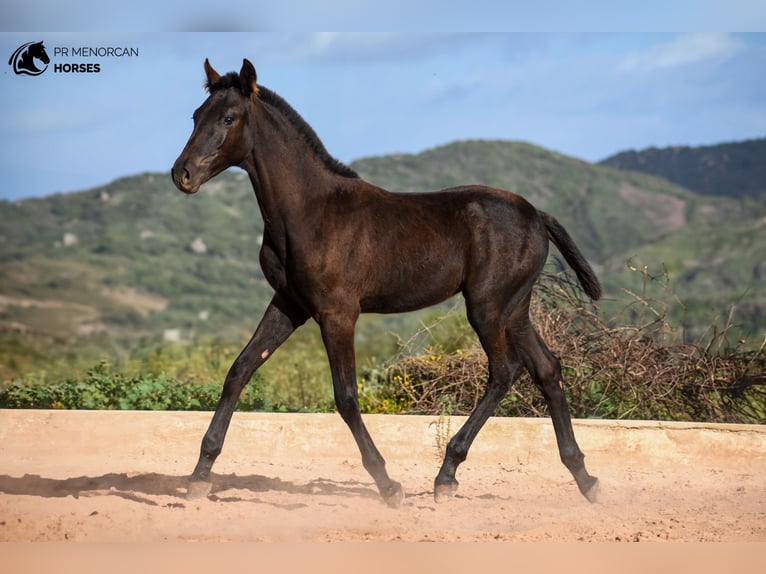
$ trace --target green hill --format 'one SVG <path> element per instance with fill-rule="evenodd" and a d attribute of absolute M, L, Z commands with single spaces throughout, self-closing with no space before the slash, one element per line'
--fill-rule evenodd
<path fill-rule="evenodd" d="M 262 227 L 259 211 L 245 174 L 230 172 L 211 182 L 199 196 L 187 197 L 177 191 L 166 174 L 146 174 L 120 179 L 94 190 L 0 204 L 0 327 L 5 338 L 18 337 L 32 349 L 66 348 L 76 343 L 98 348 L 108 343 L 117 345 L 132 344 L 137 340 L 188 339 L 204 333 L 223 338 L 240 337 L 250 330 L 270 298 L 270 290 L 261 276 L 258 261 L 258 236 Z M 247 327 L 243 318 L 253 318 Z"/>
<path fill-rule="evenodd" d="M 209 183 L 194 197 L 178 193 L 167 174 L 141 174 L 86 191 L 0 203 L 0 378 L 46 362 L 52 354 L 76 354 L 78 359 L 164 341 L 210 339 L 242 343 L 249 336 L 272 294 L 257 264 L 262 221 L 248 180 L 241 171 L 228 171 Z M 758 198 L 706 197 L 649 175 L 590 164 L 524 143 L 468 140 L 416 154 L 362 159 L 352 165 L 362 176 L 383 187 L 398 191 L 431 190 L 463 183 L 483 183 L 516 191 L 561 220 L 598 270 L 612 302 L 603 302 L 606 311 L 625 305 L 624 289 L 639 291 L 641 278 L 625 271 L 628 258 L 657 272 L 665 266 L 679 298 L 692 300 L 688 325 L 709 324 L 712 309 L 724 315 L 735 301 L 739 310 L 734 318 L 750 333 L 763 333 L 766 304 L 766 202 Z M 365 320 L 359 338 L 360 346 L 382 334 L 407 333 L 422 315 Z"/>
<path fill-rule="evenodd" d="M 766 137 L 747 141 L 697 147 L 677 146 L 659 149 L 651 148 L 640 151 L 625 151 L 604 160 L 600 164 L 625 170 L 638 171 L 659 176 L 701 194 L 710 195 L 723 195 L 735 197 L 758 196 L 766 193 Z"/>

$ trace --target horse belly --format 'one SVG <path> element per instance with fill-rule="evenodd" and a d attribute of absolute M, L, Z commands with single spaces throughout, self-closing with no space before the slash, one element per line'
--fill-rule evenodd
<path fill-rule="evenodd" d="M 460 270 L 441 265 L 412 270 L 404 270 L 395 268 L 383 269 L 376 275 L 381 278 L 368 287 L 368 291 L 360 300 L 362 312 L 381 313 L 396 313 L 412 311 L 440 303 L 460 291 L 462 284 L 462 274 Z"/>

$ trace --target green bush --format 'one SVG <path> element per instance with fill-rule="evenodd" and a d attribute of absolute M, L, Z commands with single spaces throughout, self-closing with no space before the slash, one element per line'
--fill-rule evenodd
<path fill-rule="evenodd" d="M 16 380 L 0 392 L 0 407 L 5 408 L 131 410 L 214 410 L 220 396 L 221 383 L 206 383 L 169 378 L 162 374 L 127 375 L 114 371 L 107 362 L 103 361 L 86 372 L 84 378 L 71 378 L 58 382 L 26 384 Z M 264 404 L 260 394 L 260 377 L 256 376 L 242 394 L 238 409 L 246 411 L 260 410 Z"/>

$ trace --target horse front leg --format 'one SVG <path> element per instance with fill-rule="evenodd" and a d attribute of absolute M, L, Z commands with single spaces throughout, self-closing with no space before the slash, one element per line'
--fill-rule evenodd
<path fill-rule="evenodd" d="M 229 369 L 223 387 L 222 394 L 208 429 L 202 441 L 198 462 L 191 476 L 186 498 L 192 499 L 206 497 L 211 490 L 210 471 L 223 446 L 225 436 L 242 391 L 255 372 L 292 333 L 307 320 L 308 315 L 285 298 L 275 295 L 265 313 L 252 337 Z"/>
<path fill-rule="evenodd" d="M 399 508 L 404 498 L 404 492 L 400 483 L 390 479 L 386 471 L 384 459 L 376 447 L 363 422 L 359 403 L 355 364 L 354 341 L 354 330 L 357 314 L 340 315 L 324 316 L 320 322 L 323 341 L 327 352 L 331 370 L 335 402 L 339 413 L 350 429 L 361 453 L 363 465 L 374 480 L 384 501 L 390 506 Z"/>

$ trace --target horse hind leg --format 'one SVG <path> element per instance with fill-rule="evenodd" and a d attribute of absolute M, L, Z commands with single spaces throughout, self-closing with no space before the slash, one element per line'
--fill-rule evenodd
<path fill-rule="evenodd" d="M 514 349 L 507 344 L 507 338 L 502 328 L 484 329 L 480 327 L 477 331 L 484 350 L 487 354 L 489 375 L 485 393 L 465 423 L 448 443 L 443 463 L 434 482 L 434 498 L 436 502 L 441 502 L 455 495 L 459 484 L 455 477 L 457 467 L 466 459 L 469 449 L 480 430 L 493 413 L 521 372 L 521 362 Z"/>
<path fill-rule="evenodd" d="M 503 367 L 493 366 L 490 360 L 490 372 L 485 393 L 480 401 L 465 423 L 449 442 L 447 447 L 442 465 L 434 482 L 434 498 L 436 502 L 441 502 L 455 495 L 459 484 L 455 476 L 458 467 L 467 457 L 469 449 L 477 435 L 508 391 L 520 372 L 520 363 L 510 363 L 503 361 Z"/>
<path fill-rule="evenodd" d="M 571 473 L 575 480 L 581 493 L 591 502 L 595 502 L 598 490 L 598 479 L 588 474 L 584 464 L 584 455 L 580 450 L 575 438 L 568 406 L 563 386 L 563 379 L 559 360 L 552 354 L 529 321 L 525 328 L 518 333 L 519 353 L 534 382 L 541 390 L 548 405 L 556 437 L 561 460 Z"/>

